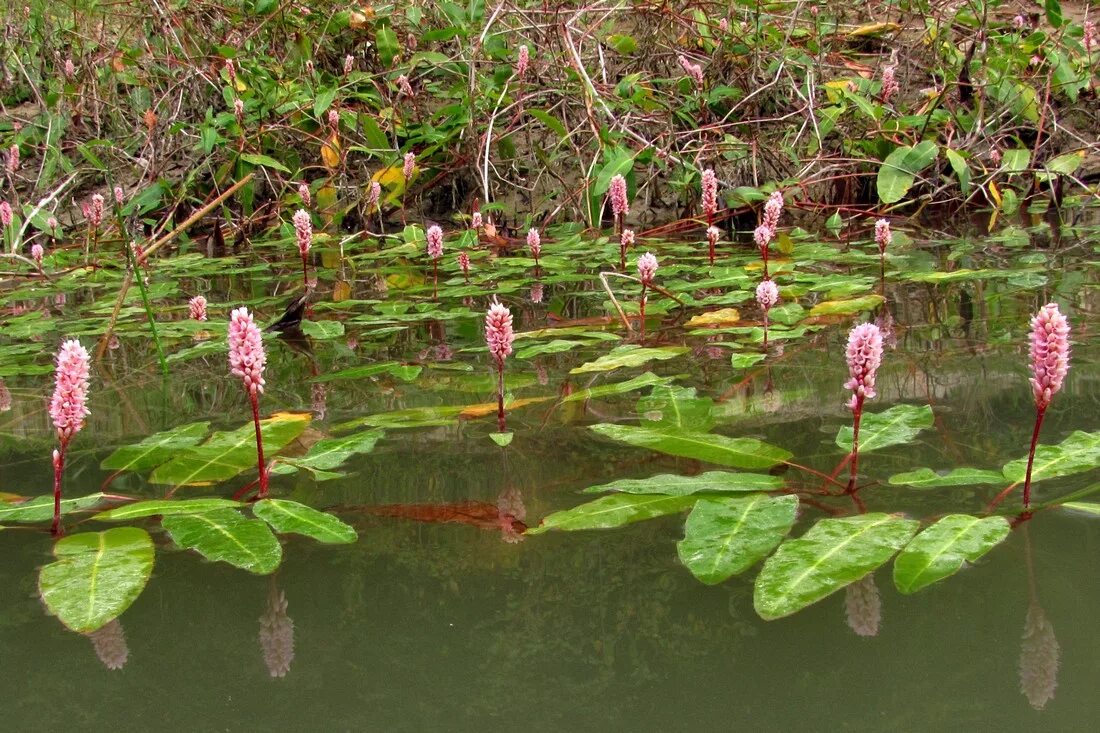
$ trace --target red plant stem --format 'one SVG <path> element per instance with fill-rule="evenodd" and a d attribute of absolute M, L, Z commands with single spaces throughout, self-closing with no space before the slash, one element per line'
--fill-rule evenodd
<path fill-rule="evenodd" d="M 713 239 L 708 234 L 708 251 L 709 265 L 713 267 L 715 260 L 715 243 Z"/>
<path fill-rule="evenodd" d="M 647 299 L 646 290 L 646 283 L 642 282 L 642 289 L 640 301 L 640 338 L 644 340 L 645 336 L 646 317 L 645 312 Z"/>
<path fill-rule="evenodd" d="M 620 239 L 620 269 L 625 271 L 626 267 L 626 246 L 624 242 Z"/>
<path fill-rule="evenodd" d="M 885 263 L 884 252 L 880 252 L 880 291 L 883 296 L 885 296 Z"/>
<path fill-rule="evenodd" d="M 854 493 L 858 468 L 858 441 L 862 410 L 864 400 L 863 396 L 857 396 L 857 400 L 854 412 L 853 433 L 853 437 L 850 466 L 850 476 L 847 488 L 847 493 Z"/>
<path fill-rule="evenodd" d="M 768 331 L 769 323 L 768 312 L 766 309 L 764 312 L 764 325 L 763 346 L 763 350 L 766 351 L 768 344 Z"/>
<path fill-rule="evenodd" d="M 433 258 L 433 300 L 438 299 L 438 259 Z"/>
<path fill-rule="evenodd" d="M 256 436 L 257 455 L 259 478 L 259 490 L 257 496 L 258 500 L 266 497 L 268 486 L 268 477 L 265 464 L 262 441 L 262 434 L 260 424 L 259 408 L 258 397 L 256 393 L 250 391 L 250 397 Z"/>
<path fill-rule="evenodd" d="M 51 532 L 54 537 L 59 537 L 63 535 L 64 531 L 61 525 L 61 503 L 62 481 L 68 439 L 61 439 L 57 457 L 54 463 L 54 515 L 51 528 Z"/>
<path fill-rule="evenodd" d="M 498 378 L 497 400 L 498 406 L 497 412 L 498 422 L 498 431 L 502 433 L 506 431 L 504 400 L 504 365 L 502 360 L 498 360 L 497 364 Z"/>
<path fill-rule="evenodd" d="M 763 265 L 763 275 L 764 279 L 769 279 L 768 261 L 769 259 L 769 246 L 765 245 L 762 249 Z"/>
<path fill-rule="evenodd" d="M 303 286 L 308 288 L 308 277 L 307 256 L 305 252 L 302 252 L 301 254 L 303 274 Z"/>
<path fill-rule="evenodd" d="M 1029 513 L 1030 505 L 1030 500 L 1031 478 L 1033 463 L 1042 424 L 1045 414 L 1046 407 L 1038 407 L 1030 447 L 1023 492 L 1023 501 L 1025 513 Z"/>

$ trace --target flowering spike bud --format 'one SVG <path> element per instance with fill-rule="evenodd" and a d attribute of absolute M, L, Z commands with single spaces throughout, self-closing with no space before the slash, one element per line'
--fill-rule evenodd
<path fill-rule="evenodd" d="M 433 225 L 428 228 L 426 235 L 428 256 L 434 260 L 441 258 L 443 253 L 443 243 L 444 237 L 441 227 L 437 225 Z"/>
<path fill-rule="evenodd" d="M 75 73 L 75 66 L 73 60 L 70 58 L 65 60 L 64 67 L 64 75 L 66 79 L 70 80 L 74 77 Z"/>
<path fill-rule="evenodd" d="M 704 212 L 709 222 L 717 211 L 717 203 L 718 183 L 716 175 L 713 169 L 708 168 L 702 172 L 702 204 Z"/>
<path fill-rule="evenodd" d="M 651 284 L 658 268 L 658 262 L 655 256 L 651 252 L 647 252 L 640 256 L 637 262 L 637 269 L 639 277 L 643 284 L 647 286 Z"/>
<path fill-rule="evenodd" d="M 402 74 L 398 77 L 396 82 L 400 95 L 412 98 L 414 94 L 410 81 L 407 76 Z"/>
<path fill-rule="evenodd" d="M 125 197 L 124 192 L 121 186 L 116 185 L 113 189 L 113 193 L 115 201 L 117 205 L 122 206 L 125 201 Z"/>
<path fill-rule="evenodd" d="M 189 315 L 192 320 L 199 321 L 207 321 L 207 299 L 201 295 L 197 295 L 189 300 Z"/>
<path fill-rule="evenodd" d="M 255 324 L 252 314 L 244 306 L 232 311 L 228 328 L 229 363 L 232 374 L 241 378 L 245 388 L 250 394 L 262 394 L 265 382 L 263 376 L 266 363 L 266 357 L 259 328 Z"/>
<path fill-rule="evenodd" d="M 775 236 L 775 230 L 763 223 L 754 230 L 754 240 L 758 248 L 765 251 Z"/>
<path fill-rule="evenodd" d="M 305 63 L 305 69 L 308 75 L 312 76 L 315 72 L 315 66 L 313 60 L 307 60 Z"/>
<path fill-rule="evenodd" d="M 710 226 L 706 231 L 707 240 L 709 245 L 712 249 L 716 247 L 721 237 L 721 230 L 715 226 Z"/>
<path fill-rule="evenodd" d="M 875 225 L 875 240 L 881 254 L 883 255 L 892 242 L 892 234 L 889 221 L 885 219 L 878 219 Z"/>
<path fill-rule="evenodd" d="M 92 195 L 91 202 L 89 220 L 93 228 L 98 228 L 102 222 L 104 211 L 104 197 L 98 193 Z"/>
<path fill-rule="evenodd" d="M 244 122 L 244 102 L 239 98 L 234 99 L 234 116 L 239 126 L 243 126 Z"/>
<path fill-rule="evenodd" d="M 721 18 L 719 22 L 719 31 L 724 34 L 728 33 L 729 29 L 729 23 L 727 18 Z"/>
<path fill-rule="evenodd" d="M 624 229 L 621 235 L 620 240 L 621 247 L 624 251 L 628 248 L 634 246 L 636 239 L 635 231 L 631 229 Z"/>
<path fill-rule="evenodd" d="M 344 74 L 348 75 L 354 70 L 355 62 L 355 57 L 349 54 L 345 56 L 343 67 Z"/>
<path fill-rule="evenodd" d="M 529 64 L 529 50 L 528 46 L 524 44 L 519 46 L 515 68 L 515 73 L 518 78 L 522 79 L 526 74 Z"/>
<path fill-rule="evenodd" d="M 20 151 L 17 144 L 12 144 L 7 152 L 6 167 L 8 173 L 13 174 L 17 171 L 20 165 Z"/>
<path fill-rule="evenodd" d="M 409 152 L 404 155 L 403 164 L 403 175 L 406 182 L 411 179 L 416 161 L 416 156 L 414 152 Z"/>
<path fill-rule="evenodd" d="M 58 220 L 55 217 L 51 216 L 47 220 L 47 227 L 51 232 L 55 234 L 59 226 Z"/>
<path fill-rule="evenodd" d="M 1031 321 L 1030 368 L 1033 394 L 1038 410 L 1045 410 L 1049 405 L 1054 394 L 1060 390 L 1069 368 L 1070 351 L 1069 346 L 1069 324 L 1065 316 L 1061 314 L 1056 303 L 1049 303 L 1041 308 Z"/>
<path fill-rule="evenodd" d="M 1087 57 L 1091 54 L 1092 49 L 1096 42 L 1096 25 L 1094 21 L 1090 20 L 1086 20 L 1084 24 L 1083 42 Z"/>
<path fill-rule="evenodd" d="M 512 353 L 512 345 L 514 338 L 511 310 L 494 299 L 486 314 L 486 342 L 490 353 L 496 361 L 499 368 L 503 368 L 505 358 Z"/>
<path fill-rule="evenodd" d="M 302 202 L 307 207 L 311 205 L 311 192 L 309 186 L 306 182 L 301 182 L 298 187 L 297 191 Z"/>
<path fill-rule="evenodd" d="M 777 304 L 779 300 L 779 294 L 778 289 L 774 281 L 768 279 L 759 283 L 756 289 L 756 299 L 760 307 L 765 313 Z"/>
<path fill-rule="evenodd" d="M 846 389 L 851 389 L 853 393 L 848 405 L 854 412 L 861 408 L 864 399 L 872 399 L 876 396 L 875 385 L 877 371 L 881 364 L 883 349 L 881 330 L 872 323 L 864 323 L 856 326 L 850 331 L 846 352 L 846 357 L 850 378 L 844 385 Z"/>
<path fill-rule="evenodd" d="M 368 198 L 368 205 L 373 208 L 378 207 L 381 199 L 381 185 L 379 181 L 372 181 L 370 187 L 370 192 Z"/>
<path fill-rule="evenodd" d="M 882 74 L 881 96 L 884 103 L 889 101 L 890 98 L 899 91 L 900 87 L 895 77 L 896 73 L 896 66 L 892 65 L 888 65 L 884 67 Z"/>
<path fill-rule="evenodd" d="M 0 223 L 4 228 L 11 226 L 13 219 L 13 211 L 10 205 L 7 201 L 0 201 Z"/>
<path fill-rule="evenodd" d="M 541 252 L 541 238 L 539 232 L 536 228 L 529 228 L 526 238 L 527 244 L 533 257 L 537 261 Z"/>
<path fill-rule="evenodd" d="M 237 76 L 235 63 L 233 59 L 226 59 L 224 66 L 228 77 L 231 81 L 235 81 Z"/>
<path fill-rule="evenodd" d="M 771 229 L 774 233 L 778 228 L 779 219 L 782 213 L 784 206 L 784 201 L 782 193 L 778 191 L 774 191 L 769 197 L 765 205 L 764 210 L 763 225 Z"/>
<path fill-rule="evenodd" d="M 470 270 L 470 258 L 466 251 L 461 251 L 457 258 L 459 266 L 464 275 L 468 275 Z"/>
<path fill-rule="evenodd" d="M 37 267 L 40 269 L 42 268 L 42 262 L 44 254 L 44 250 L 41 244 L 35 243 L 31 249 L 31 255 Z"/>
<path fill-rule="evenodd" d="M 629 213 L 629 204 L 626 179 L 620 174 L 616 174 L 610 181 L 609 194 L 613 212 L 616 217 L 624 216 Z"/>
<path fill-rule="evenodd" d="M 55 389 L 50 403 L 49 412 L 60 441 L 64 444 L 83 427 L 85 417 L 90 414 L 87 405 L 87 398 L 90 363 L 90 358 L 86 349 L 76 340 L 69 340 L 62 344 L 56 360 L 55 381 Z"/>
<path fill-rule="evenodd" d="M 313 235 L 312 222 L 309 212 L 303 209 L 299 209 L 292 217 L 295 230 L 298 248 L 301 255 L 305 256 L 311 248 Z"/>
<path fill-rule="evenodd" d="M 333 131 L 338 130 L 339 126 L 339 112 L 335 109 L 330 109 L 327 116 L 327 120 L 330 127 Z"/>
<path fill-rule="evenodd" d="M 680 54 L 678 61 L 685 72 L 693 81 L 697 87 L 702 87 L 704 82 L 704 77 L 701 65 L 692 63 L 689 59 Z"/>
<path fill-rule="evenodd" d="M 265 664 L 272 678 L 282 678 L 288 673 L 294 658 L 294 624 L 287 612 L 288 605 L 285 595 L 282 591 L 272 588 L 269 594 L 267 606 L 263 615 L 259 620 L 260 626 L 259 639 Z"/>
<path fill-rule="evenodd" d="M 483 220 L 480 211 L 476 211 L 472 213 L 471 222 L 471 228 L 480 230 L 483 225 Z"/>

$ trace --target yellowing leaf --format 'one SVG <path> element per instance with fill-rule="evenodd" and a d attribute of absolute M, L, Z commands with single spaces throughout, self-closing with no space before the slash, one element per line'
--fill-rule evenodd
<path fill-rule="evenodd" d="M 700 314 L 692 317 L 686 324 L 689 327 L 723 325 L 735 323 L 740 321 L 740 314 L 738 310 L 734 308 L 723 308 L 721 309 Z"/>
<path fill-rule="evenodd" d="M 466 406 L 459 414 L 460 419 L 470 419 L 482 417 L 495 413 L 498 407 L 496 402 L 490 403 L 483 403 Z M 533 397 L 514 400 L 506 402 L 505 409 L 510 410 L 515 409 L 538 403 L 545 402 L 554 398 L 550 397 Z"/>
<path fill-rule="evenodd" d="M 862 25 L 847 33 L 847 37 L 857 37 L 878 36 L 897 31 L 902 27 L 898 24 L 893 22 L 876 22 Z"/>
<path fill-rule="evenodd" d="M 338 136 L 334 131 L 328 140 L 322 144 L 321 151 L 322 159 L 326 167 L 331 170 L 337 168 L 341 163 L 340 144 Z"/>

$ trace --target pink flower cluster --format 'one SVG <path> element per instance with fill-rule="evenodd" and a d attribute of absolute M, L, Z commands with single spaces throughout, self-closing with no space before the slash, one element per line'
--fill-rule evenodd
<path fill-rule="evenodd" d="M 239 98 L 234 99 L 234 116 L 239 126 L 243 126 L 244 122 L 244 102 Z"/>
<path fill-rule="evenodd" d="M 263 376 L 266 360 L 261 333 L 249 311 L 244 306 L 232 311 L 228 328 L 229 362 L 232 374 L 241 378 L 247 391 L 254 395 L 262 393 L 265 382 Z"/>
<path fill-rule="evenodd" d="M 102 222 L 104 211 L 104 197 L 98 193 L 92 195 L 88 216 L 90 223 L 93 228 L 98 228 Z"/>
<path fill-rule="evenodd" d="M 349 75 L 354 69 L 355 63 L 355 57 L 352 55 L 346 55 L 344 61 L 343 67 L 343 71 L 345 75 Z"/>
<path fill-rule="evenodd" d="M 113 189 L 113 193 L 115 201 L 117 205 L 122 206 L 125 202 L 125 197 L 124 192 L 121 186 L 116 185 Z"/>
<path fill-rule="evenodd" d="M 479 230 L 483 225 L 483 219 L 480 211 L 474 211 L 471 217 L 471 228 Z"/>
<path fill-rule="evenodd" d="M 721 230 L 715 226 L 710 226 L 706 231 L 709 246 L 713 250 L 717 245 L 721 236 Z"/>
<path fill-rule="evenodd" d="M 498 369 L 502 369 L 506 357 L 512 353 L 512 344 L 514 340 L 514 335 L 512 323 L 512 316 L 508 308 L 494 299 L 486 315 L 486 341 L 489 351 L 497 362 Z"/>
<path fill-rule="evenodd" d="M 67 341 L 62 344 L 56 360 L 55 389 L 50 403 L 49 412 L 59 438 L 63 445 L 82 429 L 85 417 L 90 413 L 86 406 L 87 400 L 90 358 L 88 352 L 76 339 Z"/>
<path fill-rule="evenodd" d="M 526 240 L 531 253 L 534 259 L 537 261 L 541 253 L 541 238 L 539 232 L 536 228 L 530 228 L 527 233 Z"/>
<path fill-rule="evenodd" d="M 709 222 L 717 211 L 717 204 L 718 182 L 714 170 L 709 168 L 703 171 L 701 184 L 702 190 L 702 204 L 704 212 Z"/>
<path fill-rule="evenodd" d="M 882 74 L 881 95 L 883 102 L 888 102 L 891 97 L 899 91 L 900 87 L 896 79 L 896 66 L 892 65 L 887 65 L 883 70 Z"/>
<path fill-rule="evenodd" d="M 609 196 L 612 206 L 612 211 L 617 218 L 625 215 L 629 213 L 629 204 L 626 179 L 620 174 L 616 174 L 610 181 Z"/>
<path fill-rule="evenodd" d="M 13 211 L 10 204 L 6 201 L 0 201 L 0 223 L 3 227 L 7 227 L 11 226 L 13 219 Z"/>
<path fill-rule="evenodd" d="M 370 185 L 370 192 L 368 198 L 368 204 L 371 208 L 380 206 L 379 205 L 381 194 L 381 185 L 379 181 L 372 181 Z"/>
<path fill-rule="evenodd" d="M 759 283 L 756 289 L 756 300 L 763 311 L 767 312 L 779 302 L 779 291 L 774 281 L 768 279 Z"/>
<path fill-rule="evenodd" d="M 437 225 L 433 225 L 428 228 L 426 235 L 427 245 L 427 254 L 434 260 L 438 260 L 443 255 L 443 233 L 441 227 Z"/>
<path fill-rule="evenodd" d="M 515 75 L 521 79 L 525 76 L 529 66 L 530 55 L 528 46 L 524 44 L 519 46 L 515 68 Z"/>
<path fill-rule="evenodd" d="M 470 268 L 470 259 L 468 253 L 465 251 L 461 251 L 457 258 L 459 266 L 464 275 L 468 275 Z"/>
<path fill-rule="evenodd" d="M 410 81 L 406 75 L 400 75 L 397 79 L 396 83 L 399 91 L 399 94 L 410 98 L 414 96 L 414 93 Z"/>
<path fill-rule="evenodd" d="M 875 228 L 875 240 L 881 254 L 883 255 L 892 242 L 892 234 L 889 221 L 883 218 L 876 221 Z"/>
<path fill-rule="evenodd" d="M 764 207 L 764 214 L 762 224 L 772 230 L 772 237 L 778 227 L 779 219 L 782 213 L 784 206 L 784 201 L 783 194 L 779 191 L 774 191 L 769 197 Z"/>
<path fill-rule="evenodd" d="M 872 399 L 876 396 L 875 385 L 877 371 L 881 364 L 883 349 L 881 330 L 872 323 L 864 323 L 854 327 L 849 335 L 846 351 L 846 357 L 850 378 L 844 385 L 846 389 L 851 389 L 853 394 L 847 406 L 854 411 L 861 410 L 864 399 Z"/>
<path fill-rule="evenodd" d="M 636 239 L 635 231 L 631 229 L 624 229 L 620 237 L 620 246 L 624 251 L 630 247 L 634 246 Z"/>
<path fill-rule="evenodd" d="M 1060 312 L 1057 303 L 1049 303 L 1041 308 L 1031 321 L 1030 368 L 1032 376 L 1030 380 L 1036 404 L 1039 410 L 1045 410 L 1049 405 L 1054 394 L 1060 390 L 1069 368 L 1069 336 L 1070 330 L 1067 318 Z"/>
<path fill-rule="evenodd" d="M 1084 28 L 1083 41 L 1086 52 L 1087 55 L 1091 54 L 1092 48 L 1096 40 L 1096 26 L 1094 22 L 1090 20 L 1084 21 Z"/>
<path fill-rule="evenodd" d="M 297 243 L 301 256 L 305 257 L 311 248 L 313 235 L 312 222 L 309 212 L 303 209 L 299 209 L 292 217 L 296 235 Z"/>
<path fill-rule="evenodd" d="M 189 315 L 192 320 L 199 321 L 207 321 L 207 299 L 201 295 L 197 295 L 189 300 Z"/>
<path fill-rule="evenodd" d="M 18 169 L 20 164 L 20 151 L 18 145 L 12 144 L 9 149 L 7 154 L 6 165 L 7 172 L 10 174 L 14 174 Z"/>
<path fill-rule="evenodd" d="M 306 182 L 301 182 L 298 187 L 298 193 L 303 205 L 307 206 L 307 207 L 311 205 L 311 192 L 309 186 Z"/>
<path fill-rule="evenodd" d="M 698 87 L 702 87 L 704 80 L 703 70 L 699 64 L 692 63 L 687 57 L 680 55 L 678 61 L 685 72 L 694 82 Z"/>
<path fill-rule="evenodd" d="M 756 245 L 763 251 L 767 249 L 774 237 L 775 231 L 763 223 L 755 229 L 753 234 Z"/>
<path fill-rule="evenodd" d="M 416 156 L 414 152 L 409 152 L 404 155 L 403 164 L 403 175 L 406 181 L 410 180 L 413 174 L 416 161 Z"/>
<path fill-rule="evenodd" d="M 41 269 L 44 255 L 44 250 L 41 244 L 35 243 L 31 249 L 31 256 L 39 269 Z"/>
<path fill-rule="evenodd" d="M 637 270 L 643 285 L 650 285 L 658 268 L 658 262 L 655 256 L 651 252 L 647 252 L 640 256 L 637 262 Z"/>
<path fill-rule="evenodd" d="M 47 227 L 51 232 L 55 234 L 59 226 L 59 222 L 54 216 L 50 216 L 47 220 Z"/>

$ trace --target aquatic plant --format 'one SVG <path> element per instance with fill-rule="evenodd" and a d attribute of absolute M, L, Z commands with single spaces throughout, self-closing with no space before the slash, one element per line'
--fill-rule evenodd
<path fill-rule="evenodd" d="M 624 228 L 620 236 L 620 269 L 625 270 L 626 266 L 626 255 L 629 248 L 634 246 L 636 237 L 634 230 Z"/>
<path fill-rule="evenodd" d="M 71 440 L 84 426 L 86 416 L 90 414 L 87 403 L 89 385 L 90 357 L 85 348 L 76 340 L 70 340 L 62 343 L 56 359 L 55 386 L 49 409 L 50 416 L 56 430 L 59 446 L 53 453 L 54 484 L 53 503 L 54 509 L 51 530 L 56 537 L 62 534 L 61 511 L 62 482 L 67 450 Z"/>
<path fill-rule="evenodd" d="M 642 287 L 639 299 L 640 321 L 640 325 L 641 335 L 644 340 L 645 330 L 647 294 L 647 289 L 651 287 L 658 267 L 658 262 L 655 256 L 651 252 L 646 252 L 638 258 L 636 266 Z"/>
<path fill-rule="evenodd" d="M 538 229 L 532 227 L 528 231 L 526 237 L 527 245 L 535 262 L 537 269 L 539 265 L 539 258 L 541 251 L 541 238 Z"/>
<path fill-rule="evenodd" d="M 617 174 L 611 178 L 609 186 L 608 193 L 615 221 L 616 232 L 621 233 L 624 227 L 624 218 L 629 212 L 629 201 L 628 196 L 627 183 L 623 175 Z"/>
<path fill-rule="evenodd" d="M 512 324 L 512 316 L 510 310 L 494 298 L 486 314 L 485 327 L 485 338 L 490 353 L 493 358 L 497 373 L 497 406 L 498 428 L 500 434 L 506 431 L 504 401 L 504 376 L 505 360 L 512 352 L 512 345 L 515 337 Z"/>
<path fill-rule="evenodd" d="M 307 288 L 309 284 L 308 271 L 308 254 L 311 248 L 313 239 L 312 220 L 309 212 L 300 208 L 293 216 L 293 223 L 302 266 L 303 280 L 303 286 Z"/>
<path fill-rule="evenodd" d="M 207 299 L 201 295 L 193 296 L 189 301 L 189 317 L 193 320 L 202 322 L 207 320 Z"/>
<path fill-rule="evenodd" d="M 717 227 L 712 225 L 707 228 L 706 233 L 708 244 L 708 261 L 711 266 L 714 266 L 717 245 L 721 236 L 721 230 Z"/>
<path fill-rule="evenodd" d="M 769 310 L 779 302 L 779 294 L 777 286 L 773 280 L 767 279 L 760 282 L 756 289 L 756 300 L 762 311 L 763 315 L 763 349 L 767 349 L 768 340 Z"/>
<path fill-rule="evenodd" d="M 441 228 L 437 225 L 432 225 L 428 227 L 426 234 L 426 247 L 427 255 L 432 259 L 433 275 L 433 299 L 438 297 L 438 264 L 443 254 L 443 233 Z"/>
<path fill-rule="evenodd" d="M 464 250 L 463 250 L 458 253 L 457 259 L 460 269 L 463 274 L 465 284 L 469 284 L 470 260 L 468 253 Z"/>
<path fill-rule="evenodd" d="M 853 391 L 847 405 L 853 414 L 852 448 L 849 462 L 850 474 L 847 490 L 850 494 L 855 491 L 858 468 L 859 436 L 860 426 L 865 400 L 876 397 L 875 384 L 876 376 L 882 360 L 883 349 L 880 329 L 872 323 L 865 323 L 856 326 L 850 331 L 845 355 L 849 372 L 849 378 L 844 387 Z"/>
<path fill-rule="evenodd" d="M 1067 319 L 1060 311 L 1057 303 L 1048 303 L 1032 318 L 1029 355 L 1031 376 L 1030 381 L 1036 409 L 1036 416 L 1029 451 L 1023 491 L 1023 502 L 1026 513 L 1030 508 L 1032 469 L 1042 423 L 1054 395 L 1061 389 L 1069 368 L 1070 354 L 1069 341 L 1070 327 Z"/>
<path fill-rule="evenodd" d="M 763 266 L 763 274 L 766 279 L 769 278 L 769 272 L 768 265 L 770 244 L 775 234 L 775 230 L 766 224 L 761 224 L 754 230 L 753 235 L 754 241 L 761 253 Z"/>
<path fill-rule="evenodd" d="M 263 375 L 266 364 L 266 356 L 260 331 L 247 308 L 241 307 L 231 312 L 228 330 L 229 363 L 232 374 L 240 378 L 250 401 L 254 425 L 259 483 L 257 498 L 262 499 L 268 494 L 268 474 L 264 457 L 259 408 L 259 397 L 263 392 L 265 382 Z"/>

